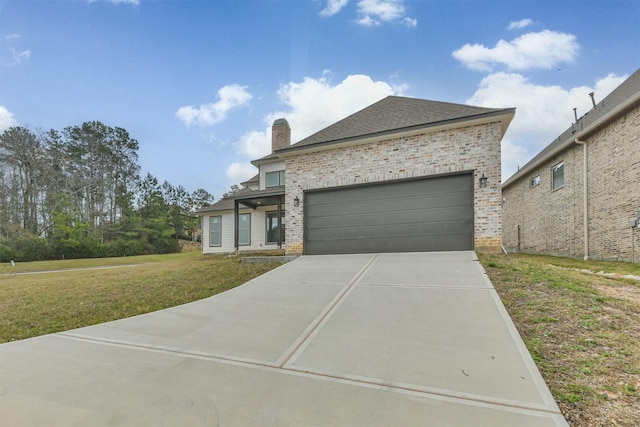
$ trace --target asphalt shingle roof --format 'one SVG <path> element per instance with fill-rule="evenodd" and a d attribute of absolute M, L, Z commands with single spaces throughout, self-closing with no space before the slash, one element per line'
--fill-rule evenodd
<path fill-rule="evenodd" d="M 591 126 L 598 120 L 613 110 L 624 102 L 640 92 L 640 68 L 632 75 L 589 111 L 582 116 L 539 153 L 535 156 L 506 181 L 503 185 L 503 187 L 507 186 L 517 181 L 529 173 L 530 168 L 562 146 L 575 140 L 575 135 Z"/>
<path fill-rule="evenodd" d="M 330 143 L 392 132 L 469 119 L 480 116 L 513 111 L 513 109 L 497 109 L 403 97 L 389 96 L 288 147 L 277 151 L 276 154 L 314 145 Z"/>

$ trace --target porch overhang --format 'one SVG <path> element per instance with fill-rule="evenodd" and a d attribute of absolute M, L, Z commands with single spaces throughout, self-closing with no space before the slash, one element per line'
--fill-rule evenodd
<path fill-rule="evenodd" d="M 271 189 L 257 190 L 234 196 L 234 247 L 237 252 L 240 246 L 239 239 L 239 217 L 241 205 L 255 210 L 260 207 L 267 206 L 277 206 L 278 218 L 281 218 L 283 210 L 285 195 L 284 185 Z M 277 233 L 278 237 L 278 248 L 281 249 L 282 247 L 281 233 Z"/>

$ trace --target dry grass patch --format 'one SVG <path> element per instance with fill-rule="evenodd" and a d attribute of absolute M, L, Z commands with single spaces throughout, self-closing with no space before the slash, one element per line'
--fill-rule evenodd
<path fill-rule="evenodd" d="M 104 269 L 64 270 L 38 274 L 0 274 L 0 342 L 12 341 L 91 325 L 150 312 L 202 299 L 235 287 L 278 266 L 276 263 L 244 265 L 239 257 L 219 256 L 203 256 L 197 253 L 191 253 L 96 260 L 76 260 L 69 262 L 25 263 L 17 266 L 24 271 L 40 271 L 61 268 L 82 268 L 131 264 L 123 267 Z"/>
<path fill-rule="evenodd" d="M 640 420 L 640 283 L 632 280 L 606 278 L 581 272 L 575 269 L 610 272 L 640 276 L 640 264 L 582 261 L 564 258 L 523 255 L 504 256 L 480 254 L 480 259 L 568 422 L 573 426 L 639 426 Z"/>

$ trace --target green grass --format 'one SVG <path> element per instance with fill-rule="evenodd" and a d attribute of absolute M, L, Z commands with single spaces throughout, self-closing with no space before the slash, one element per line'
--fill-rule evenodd
<path fill-rule="evenodd" d="M 577 271 L 582 269 L 640 276 L 640 264 L 602 261 L 585 261 L 565 258 L 517 254 L 508 256 L 479 254 L 480 260 L 496 289 L 564 415 L 572 426 L 613 425 L 640 425 L 640 406 L 637 401 L 640 380 L 640 282 L 627 279 L 612 279 Z"/>
<path fill-rule="evenodd" d="M 180 253 L 161 255 L 149 255 L 124 257 L 79 259 L 59 260 L 32 262 L 16 262 L 14 267 L 8 262 L 0 263 L 0 274 L 4 274 L 30 272 L 84 268 L 109 266 L 130 265 L 134 265 L 152 262 L 160 262 L 164 261 L 185 259 L 193 256 L 196 252 L 184 252 Z"/>
<path fill-rule="evenodd" d="M 39 274 L 0 274 L 0 342 L 6 342 L 95 324 L 132 316 L 179 305 L 211 296 L 239 285 L 279 265 L 275 263 L 261 264 L 242 264 L 240 257 L 226 256 L 203 256 L 195 251 L 178 254 L 117 258 L 39 262 L 17 264 L 12 272 L 57 271 Z M 74 270 L 72 269 L 109 266 L 127 265 L 119 268 Z"/>

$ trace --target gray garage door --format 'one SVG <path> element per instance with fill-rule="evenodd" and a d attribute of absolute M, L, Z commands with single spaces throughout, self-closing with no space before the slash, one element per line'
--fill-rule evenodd
<path fill-rule="evenodd" d="M 304 250 L 306 254 L 333 254 L 473 250 L 473 174 L 459 174 L 416 180 L 400 181 L 309 192 L 305 193 Z"/>

